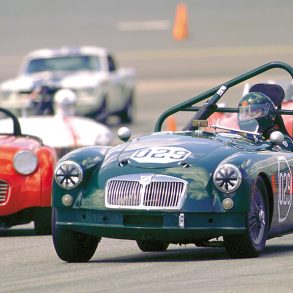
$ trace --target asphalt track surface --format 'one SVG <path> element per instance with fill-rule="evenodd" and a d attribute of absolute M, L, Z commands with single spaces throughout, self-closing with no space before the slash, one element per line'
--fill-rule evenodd
<path fill-rule="evenodd" d="M 236 75 L 267 62 L 277 60 L 293 64 L 292 19 L 292 1 L 235 1 L 231 0 L 215 1 L 187 1 L 189 17 L 189 38 L 179 43 L 172 39 L 172 28 L 177 1 L 134 1 L 129 0 L 119 1 L 22 1 L 11 0 L 0 2 L 0 80 L 15 75 L 23 56 L 31 50 L 43 47 L 56 47 L 67 44 L 72 45 L 91 44 L 105 46 L 114 51 L 121 66 L 135 67 L 137 71 L 136 116 L 135 123 L 131 126 L 133 137 L 152 132 L 156 119 L 161 112 L 172 105 L 232 78 Z M 133 241 L 103 239 L 90 263 L 84 264 L 68 264 L 59 260 L 54 250 L 50 236 L 35 236 L 30 224 L 0 231 L 0 252 L 1 258 L 0 281 L 0 292 L 236 292 L 292 292 L 293 270 L 293 235 L 286 236 L 267 241 L 266 251 L 257 259 L 230 260 L 222 248 L 197 248 L 193 245 L 181 246 L 171 245 L 165 253 L 142 253 Z M 230 94 L 229 101 L 236 102 L 241 92 L 241 87 Z M 283 78 L 282 73 L 278 71 L 266 78 Z M 178 127 L 184 123 L 184 117 L 178 117 Z M 118 127 L 113 120 L 112 127 L 115 132 Z"/>

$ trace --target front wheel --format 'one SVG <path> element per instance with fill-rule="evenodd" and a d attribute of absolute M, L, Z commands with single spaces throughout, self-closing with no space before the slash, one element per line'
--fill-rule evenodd
<path fill-rule="evenodd" d="M 235 258 L 257 257 L 264 249 L 268 234 L 269 222 L 268 199 L 268 194 L 266 189 L 265 184 L 262 178 L 258 176 L 254 190 L 251 196 L 249 210 L 247 214 L 247 230 L 244 234 L 238 235 L 232 235 L 224 237 L 225 249 L 229 256 Z"/>
<path fill-rule="evenodd" d="M 159 241 L 155 240 L 137 240 L 137 244 L 141 251 L 146 252 L 164 251 L 168 248 L 169 244 L 168 242 Z"/>
<path fill-rule="evenodd" d="M 119 116 L 120 116 L 121 123 L 132 123 L 134 118 L 134 94 L 132 91 L 130 94 L 127 102 L 124 109 L 121 111 Z"/>
<path fill-rule="evenodd" d="M 95 120 L 101 123 L 106 124 L 107 122 L 108 117 L 107 106 L 107 97 L 106 95 L 102 98 L 102 102 L 100 107 L 97 112 L 96 110 L 95 116 Z"/>
<path fill-rule="evenodd" d="M 87 262 L 91 259 L 95 252 L 99 242 L 101 238 L 93 236 L 84 234 L 74 231 L 61 228 L 56 225 L 56 212 L 53 208 L 52 223 L 52 233 L 53 241 L 56 252 L 60 259 L 67 262 Z"/>

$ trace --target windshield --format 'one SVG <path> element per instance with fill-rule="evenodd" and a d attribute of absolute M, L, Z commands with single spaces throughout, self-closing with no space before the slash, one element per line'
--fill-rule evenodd
<path fill-rule="evenodd" d="M 223 119 L 218 119 L 216 122 L 209 126 L 211 130 L 220 133 L 227 133 L 240 136 L 247 138 L 254 138 L 254 137 L 259 135 L 258 129 L 259 127 L 258 123 L 256 119 L 251 119 L 247 128 L 245 129 L 241 129 L 243 128 L 239 127 L 238 123 L 231 123 L 231 120 L 227 120 L 226 117 L 221 118 Z"/>
<path fill-rule="evenodd" d="M 77 55 L 75 56 L 64 56 L 48 58 L 40 58 L 32 59 L 29 63 L 25 71 L 26 74 L 30 74 L 35 73 L 47 71 L 79 71 L 83 70 L 88 71 L 101 71 L 101 65 L 100 60 L 97 56 L 83 55 Z"/>

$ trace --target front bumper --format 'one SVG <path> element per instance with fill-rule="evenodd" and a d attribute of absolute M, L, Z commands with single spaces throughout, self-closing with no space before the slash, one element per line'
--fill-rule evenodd
<path fill-rule="evenodd" d="M 196 240 L 203 239 L 208 239 L 228 235 L 243 233 L 246 229 L 245 223 L 246 221 L 244 213 L 184 213 L 183 226 L 182 223 L 182 213 L 178 212 L 155 212 L 109 211 L 103 211 L 79 209 L 56 209 L 56 224 L 58 227 L 72 230 L 87 234 L 109 238 L 138 240 L 143 239 L 167 241 L 173 243 L 191 243 Z"/>
<path fill-rule="evenodd" d="M 39 103 L 39 100 L 33 100 L 29 93 L 25 94 L 19 93 L 14 93 L 7 97 L 0 99 L 0 107 L 6 108 L 10 110 L 17 115 L 30 115 L 35 114 L 32 106 L 32 102 Z M 97 112 L 101 109 L 103 101 L 102 96 L 99 94 L 94 95 L 90 95 L 77 91 L 76 92 L 77 97 L 76 106 L 76 110 L 78 114 L 83 116 L 89 114 L 93 112 Z"/>
<path fill-rule="evenodd" d="M 41 177 L 37 172 L 33 174 L 25 177 L 20 175 L 14 176 L 8 174 L 7 176 L 2 175 L 0 182 L 3 183 L 5 182 L 7 186 L 5 195 L 2 195 L 0 206 L 0 217 L 12 215 L 17 213 L 23 210 L 28 208 L 39 207 L 49 207 L 50 205 L 51 197 L 49 192 L 42 192 Z"/>

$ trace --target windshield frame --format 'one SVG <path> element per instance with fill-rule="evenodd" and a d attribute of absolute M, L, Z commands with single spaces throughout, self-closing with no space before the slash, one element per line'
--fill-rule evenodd
<path fill-rule="evenodd" d="M 232 108 L 222 108 L 217 106 L 217 103 L 230 88 L 272 69 L 282 69 L 288 73 L 293 80 L 293 69 L 290 65 L 283 62 L 276 61 L 265 64 L 238 76 L 219 85 L 209 90 L 189 99 L 174 106 L 166 110 L 160 115 L 155 124 L 154 132 L 160 132 L 163 124 L 166 119 L 170 116 L 176 113 L 181 112 L 197 112 L 182 130 L 192 130 L 192 120 L 205 120 L 215 112 L 223 112 L 238 113 L 238 109 Z M 284 110 L 280 108 L 278 111 L 281 114 L 289 115 L 293 115 L 293 110 Z M 203 101 L 206 101 L 203 106 L 194 106 Z"/>

